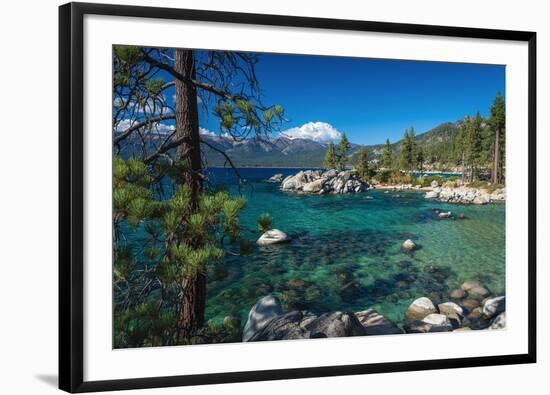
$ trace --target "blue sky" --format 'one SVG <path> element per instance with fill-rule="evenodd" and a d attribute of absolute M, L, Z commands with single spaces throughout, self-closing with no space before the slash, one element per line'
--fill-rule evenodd
<path fill-rule="evenodd" d="M 497 92 L 505 93 L 505 66 L 432 62 L 296 55 L 262 54 L 256 66 L 256 73 L 262 89 L 264 103 L 283 105 L 288 122 L 282 127 L 295 137 L 319 132 L 319 140 L 335 132 L 345 132 L 352 143 L 365 144 L 383 143 L 387 137 L 392 142 L 401 139 L 406 128 L 414 127 L 418 135 L 444 122 L 458 120 L 469 114 L 474 115 L 478 110 L 484 116 L 488 115 L 490 105 Z M 200 126 L 216 133 L 221 133 L 217 117 L 205 115 L 201 110 Z"/>

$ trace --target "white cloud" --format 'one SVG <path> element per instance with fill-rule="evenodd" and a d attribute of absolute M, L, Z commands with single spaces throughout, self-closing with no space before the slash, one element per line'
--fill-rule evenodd
<path fill-rule="evenodd" d="M 164 123 L 158 122 L 153 124 L 149 131 L 160 134 L 167 134 L 175 130 L 175 127 L 176 126 Z M 123 132 L 140 121 L 127 119 L 122 119 L 117 123 L 115 130 L 117 132 Z"/>
<path fill-rule="evenodd" d="M 168 125 L 163 123 L 159 123 L 155 125 L 156 129 L 153 129 L 156 131 L 161 134 L 167 134 L 174 131 L 175 130 L 175 126 L 173 125 Z"/>
<path fill-rule="evenodd" d="M 310 122 L 298 127 L 289 129 L 280 133 L 283 136 L 292 139 L 300 138 L 307 139 L 322 143 L 327 143 L 331 141 L 335 141 L 341 138 L 342 133 L 328 123 L 322 122 Z"/>
<path fill-rule="evenodd" d="M 199 133 L 202 135 L 216 136 L 216 133 L 213 132 L 208 129 L 201 127 L 199 127 Z"/>

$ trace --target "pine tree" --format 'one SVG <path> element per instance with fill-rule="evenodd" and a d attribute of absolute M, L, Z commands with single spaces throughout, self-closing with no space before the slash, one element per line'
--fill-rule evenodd
<path fill-rule="evenodd" d="M 490 112 L 489 124 L 494 136 L 493 142 L 492 167 L 492 176 L 491 181 L 494 185 L 502 182 L 503 178 L 502 170 L 504 161 L 504 145 L 502 141 L 505 135 L 505 102 L 499 91 L 496 96 L 491 107 Z"/>
<path fill-rule="evenodd" d="M 383 149 L 382 160 L 382 166 L 385 170 L 389 170 L 393 167 L 392 150 L 391 145 L 389 139 L 387 139 Z"/>
<path fill-rule="evenodd" d="M 335 169 L 337 166 L 337 160 L 336 151 L 333 143 L 329 142 L 326 153 L 325 154 L 324 163 L 324 167 L 327 169 Z"/>
<path fill-rule="evenodd" d="M 414 157 L 415 148 L 415 144 L 413 139 L 414 137 L 414 130 L 406 130 L 404 136 L 401 146 L 400 159 L 400 164 L 402 169 L 409 171 L 414 169 L 415 155 Z"/>
<path fill-rule="evenodd" d="M 424 152 L 421 146 L 417 148 L 416 157 L 416 162 L 417 168 L 421 173 L 423 170 L 424 160 Z"/>
<path fill-rule="evenodd" d="M 478 172 L 482 156 L 482 129 L 483 119 L 478 111 L 475 117 L 467 116 L 461 127 L 462 131 L 462 140 L 464 147 L 463 149 L 465 165 L 469 167 L 469 181 L 471 182 L 478 178 Z"/>
<path fill-rule="evenodd" d="M 417 164 L 418 152 L 419 148 L 415 140 L 415 131 L 413 126 L 409 131 L 409 136 L 411 148 L 411 152 L 410 154 L 411 160 L 409 164 L 410 169 L 412 170 L 417 168 Z"/>
<path fill-rule="evenodd" d="M 372 176 L 372 170 L 369 164 L 368 157 L 368 153 L 366 148 L 365 147 L 361 147 L 359 151 L 359 156 L 357 168 L 357 172 L 362 179 L 367 180 Z"/>
<path fill-rule="evenodd" d="M 350 144 L 345 133 L 343 133 L 338 147 L 338 169 L 340 170 L 344 170 L 346 166 L 347 162 L 347 158 L 349 147 L 350 149 Z"/>
<path fill-rule="evenodd" d="M 219 120 L 220 130 L 236 139 L 268 133 L 283 122 L 283 109 L 280 105 L 266 106 L 261 102 L 259 86 L 254 69 L 259 55 L 226 51 L 199 51 L 174 48 L 159 48 L 115 46 L 113 50 L 113 146 L 115 155 L 125 156 L 118 166 L 119 178 L 115 175 L 114 201 L 121 208 L 115 213 L 113 251 L 119 269 L 113 275 L 125 274 L 127 288 L 117 287 L 115 294 L 115 318 L 134 328 L 153 312 L 174 316 L 175 326 L 165 330 L 162 339 L 147 339 L 148 343 L 170 344 L 187 342 L 203 324 L 205 307 L 207 265 L 225 244 L 239 241 L 238 213 L 243 202 L 205 189 L 201 153 L 202 140 L 199 132 L 197 100 L 201 99 Z M 129 243 L 138 230 L 146 229 L 150 237 L 151 255 L 156 257 L 154 261 L 142 264 L 146 257 L 141 249 L 133 251 Z M 120 344 L 130 341 L 139 345 L 138 337 L 126 333 Z M 209 147 L 220 153 L 231 166 L 231 159 L 218 147 Z M 175 90 L 174 103 L 167 102 L 169 89 Z M 210 237 L 216 235 L 227 242 L 222 245 Z M 151 310 L 143 304 L 151 301 L 157 307 Z M 162 275 L 175 281 L 157 280 Z M 139 285 L 143 287 L 137 293 L 134 288 Z M 234 80 L 238 80 L 239 89 L 235 88 Z M 169 322 L 159 316 L 158 322 Z M 129 270 L 139 266 L 139 270 Z"/>

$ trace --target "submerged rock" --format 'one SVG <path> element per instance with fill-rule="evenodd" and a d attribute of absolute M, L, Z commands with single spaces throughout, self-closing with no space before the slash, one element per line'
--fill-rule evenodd
<path fill-rule="evenodd" d="M 460 289 L 455 289 L 449 293 L 449 297 L 452 299 L 462 299 L 466 296 L 466 292 L 464 290 Z"/>
<path fill-rule="evenodd" d="M 356 312 L 355 315 L 359 321 L 365 329 L 365 335 L 384 335 L 399 334 L 404 333 L 397 325 L 380 314 L 375 310 L 371 308 L 367 310 Z"/>
<path fill-rule="evenodd" d="M 402 247 L 405 251 L 412 251 L 416 249 L 416 245 L 412 240 L 408 239 L 407 240 L 403 242 Z"/>
<path fill-rule="evenodd" d="M 490 295 L 490 293 L 485 287 L 481 286 L 477 287 L 477 286 L 468 290 L 468 296 L 473 299 L 482 300 Z"/>
<path fill-rule="evenodd" d="M 242 337 L 243 341 L 247 341 L 256 333 L 262 329 L 274 318 L 283 314 L 281 304 L 278 298 L 272 295 L 268 295 L 258 300 L 249 312 L 247 321 L 244 328 Z"/>
<path fill-rule="evenodd" d="M 438 215 L 438 216 L 440 219 L 451 218 L 452 216 L 452 212 L 450 211 L 446 212 L 440 212 Z"/>
<path fill-rule="evenodd" d="M 461 284 L 460 288 L 466 292 L 475 287 L 483 287 L 483 284 L 476 280 L 468 280 Z"/>
<path fill-rule="evenodd" d="M 346 284 L 340 288 L 340 292 L 339 292 L 342 299 L 347 302 L 352 302 L 356 300 L 361 294 L 362 290 L 360 285 L 356 282 L 355 281 L 351 281 Z"/>
<path fill-rule="evenodd" d="M 263 234 L 257 241 L 257 244 L 262 245 L 269 245 L 282 243 L 289 242 L 291 239 L 287 234 L 277 229 L 271 229 Z"/>
<path fill-rule="evenodd" d="M 437 310 L 431 300 L 426 297 L 421 297 L 412 302 L 408 308 L 405 313 L 406 317 L 412 320 L 421 320 L 428 315 L 437 312 Z"/>

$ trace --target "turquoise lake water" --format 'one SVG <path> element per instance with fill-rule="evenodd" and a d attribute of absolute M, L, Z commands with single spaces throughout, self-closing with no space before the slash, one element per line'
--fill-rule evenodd
<path fill-rule="evenodd" d="M 480 279 L 494 294 L 505 294 L 505 204 L 494 204 L 482 206 L 447 204 L 424 199 L 424 193 L 413 191 L 388 192 L 373 190 L 362 194 L 338 196 L 299 195 L 281 192 L 278 185 L 262 181 L 277 173 L 296 174 L 300 169 L 242 169 L 241 174 L 250 183 L 239 191 L 248 201 L 240 217 L 244 236 L 254 241 L 260 236 L 256 223 L 261 213 L 269 212 L 273 217 L 273 226 L 292 236 L 292 243 L 267 247 L 254 246 L 249 256 L 226 256 L 222 264 L 210 269 L 207 296 L 206 318 L 218 320 L 228 315 L 239 316 L 244 324 L 249 310 L 260 297 L 273 293 L 280 297 L 286 310 L 300 309 L 321 312 L 338 310 L 357 311 L 373 307 L 392 320 L 400 322 L 408 305 L 419 296 L 429 296 L 435 302 L 443 301 L 447 292 L 465 280 Z M 212 184 L 225 185 L 234 193 L 239 193 L 232 170 L 214 169 L 209 171 Z M 465 219 L 438 220 L 433 208 L 465 215 Z M 402 251 L 401 244 L 410 237 L 419 247 L 411 254 Z"/>

